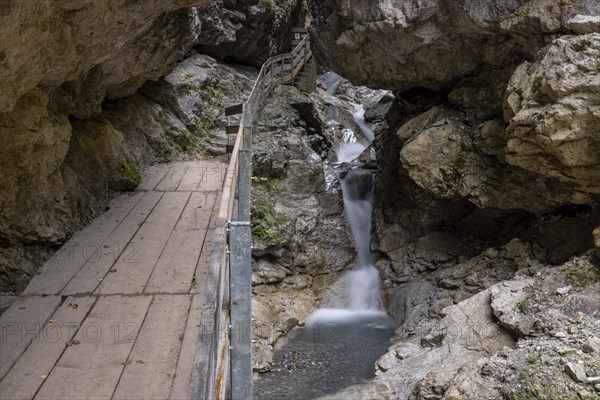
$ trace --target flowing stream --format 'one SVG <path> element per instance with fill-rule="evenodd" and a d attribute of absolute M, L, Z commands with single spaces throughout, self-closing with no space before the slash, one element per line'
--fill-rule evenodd
<path fill-rule="evenodd" d="M 376 257 L 370 250 L 372 204 L 374 192 L 374 176 L 372 172 L 355 168 L 342 175 L 339 164 L 350 162 L 357 158 L 367 147 L 348 132 L 337 152 L 337 175 L 342 189 L 345 217 L 350 227 L 357 252 L 357 259 L 355 267 L 343 275 L 326 296 L 327 307 L 318 309 L 310 316 L 304 328 L 296 331 L 284 346 L 275 353 L 272 372 L 264 373 L 255 384 L 255 398 L 268 399 L 313 399 L 324 395 L 333 394 L 355 384 L 365 383 L 374 377 L 374 363 L 387 349 L 395 327 L 392 320 L 381 308 L 381 292 L 379 272 L 373 265 Z M 373 140 L 373 133 L 364 120 L 364 108 L 356 105 L 353 115 L 364 136 L 369 142 Z M 333 84 L 339 83 L 332 78 Z"/>

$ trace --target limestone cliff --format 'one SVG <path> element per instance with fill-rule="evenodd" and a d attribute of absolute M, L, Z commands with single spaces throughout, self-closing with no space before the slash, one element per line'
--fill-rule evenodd
<path fill-rule="evenodd" d="M 195 0 L 161 1 L 9 1 L 0 3 L 0 180 L 0 292 L 17 292 L 23 288 L 39 266 L 65 238 L 80 228 L 103 208 L 116 191 L 133 189 L 139 182 L 138 167 L 149 163 L 194 155 L 223 154 L 224 137 L 220 131 L 222 107 L 242 101 L 250 88 L 254 71 L 248 69 L 238 72 L 207 57 L 200 56 L 191 48 L 201 42 L 211 43 L 211 33 L 202 29 L 201 21 L 216 8 L 207 9 L 208 2 Z M 265 54 L 265 43 L 253 47 L 254 53 Z M 254 1 L 243 1 L 240 6 L 251 7 Z"/>
<path fill-rule="evenodd" d="M 466 229 L 480 223 L 480 231 L 491 224 L 497 227 L 496 238 L 502 237 L 503 227 L 514 226 L 514 218 L 525 222 L 551 212 L 566 216 L 565 208 L 579 210 L 582 247 L 572 249 L 571 254 L 592 246 L 591 230 L 599 223 L 600 141 L 597 130 L 600 120 L 598 112 L 599 66 L 599 5 L 596 1 L 554 2 L 537 1 L 425 2 L 407 0 L 398 2 L 313 2 L 312 38 L 319 61 L 357 83 L 394 90 L 396 102 L 385 105 L 387 113 L 377 130 L 376 146 L 379 161 L 376 224 L 378 248 L 388 254 L 399 271 L 411 250 L 402 244 L 430 234 L 443 226 L 459 235 L 486 236 Z M 454 245 L 438 237 L 436 246 L 448 249 Z M 479 217 L 460 223 L 474 213 Z"/>
<path fill-rule="evenodd" d="M 397 333 L 399 341 L 377 364 L 377 379 L 365 388 L 344 393 L 344 397 L 432 399 L 453 398 L 543 398 L 547 396 L 571 398 L 569 392 L 592 398 L 584 381 L 563 380 L 554 390 L 545 388 L 546 381 L 527 386 L 527 378 L 545 376 L 542 367 L 510 377 L 505 365 L 523 365 L 523 351 L 502 355 L 505 350 L 489 348 L 484 332 L 474 333 L 478 340 L 461 345 L 461 337 L 448 339 L 436 334 L 458 324 L 465 313 L 481 320 L 474 323 L 503 342 L 507 329 L 518 336 L 525 334 L 517 327 L 504 324 L 496 331 L 485 326 L 496 318 L 503 320 L 492 299 L 514 283 L 498 283 L 516 276 L 535 276 L 536 283 L 547 296 L 557 288 L 548 286 L 552 279 L 564 280 L 563 274 L 544 265 L 565 263 L 562 272 L 575 265 L 586 277 L 578 282 L 586 302 L 597 301 L 596 286 L 593 230 L 600 225 L 600 137 L 599 133 L 600 53 L 600 4 L 596 1 L 457 1 L 330 1 L 312 2 L 311 38 L 319 62 L 358 84 L 393 90 L 395 100 L 385 99 L 367 108 L 366 119 L 373 123 L 378 163 L 373 247 L 382 253 L 377 265 L 385 281 L 388 311 L 403 325 Z M 563 310 L 530 294 L 520 299 L 536 303 L 533 313 L 542 327 L 545 314 L 581 312 L 589 322 L 578 340 L 593 340 L 598 311 L 575 306 Z M 457 363 L 471 359 L 471 363 L 494 352 L 509 362 L 481 361 L 475 368 L 456 369 Z M 530 350 L 544 341 L 528 331 L 522 345 Z M 473 381 L 489 389 L 489 395 L 475 388 Z M 586 366 L 592 374 L 598 374 L 593 363 Z M 542 284 L 536 277 L 554 276 Z M 440 356 L 445 351 L 462 356 Z M 541 357 L 552 358 L 551 352 L 542 352 Z M 581 254 L 587 257 L 579 266 Z"/>

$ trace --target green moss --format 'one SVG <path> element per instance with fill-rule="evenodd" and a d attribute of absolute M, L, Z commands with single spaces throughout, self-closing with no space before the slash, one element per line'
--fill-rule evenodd
<path fill-rule="evenodd" d="M 257 208 L 253 205 L 251 209 L 252 232 L 253 240 L 257 241 L 267 246 L 277 246 L 281 245 L 282 239 L 281 233 L 277 231 L 276 226 L 283 220 L 281 216 L 278 216 L 272 206 L 268 205 L 263 205 Z"/>
<path fill-rule="evenodd" d="M 128 162 L 125 162 L 121 168 L 121 178 L 125 184 L 126 190 L 134 190 L 141 182 L 141 177 L 137 169 Z"/>
<path fill-rule="evenodd" d="M 274 6 L 274 0 L 259 0 L 259 4 L 264 6 L 264 7 L 268 8 L 272 10 Z"/>
<path fill-rule="evenodd" d="M 189 130 L 185 129 L 185 130 L 172 133 L 167 135 L 167 139 L 170 146 L 174 154 L 185 154 L 192 155 L 197 149 L 200 145 L 200 141 L 199 137 L 195 135 Z"/>
<path fill-rule="evenodd" d="M 531 363 L 535 363 L 539 361 L 540 360 L 540 356 L 539 355 L 535 353 L 532 353 L 528 355 L 528 361 Z"/>
<path fill-rule="evenodd" d="M 520 302 L 516 304 L 516 308 L 522 313 L 526 313 L 528 305 L 528 299 L 525 299 Z"/>
<path fill-rule="evenodd" d="M 595 268 L 593 269 L 571 269 L 567 271 L 565 275 L 565 279 L 566 283 L 572 286 L 577 287 L 584 287 L 599 281 L 600 279 L 600 270 Z"/>

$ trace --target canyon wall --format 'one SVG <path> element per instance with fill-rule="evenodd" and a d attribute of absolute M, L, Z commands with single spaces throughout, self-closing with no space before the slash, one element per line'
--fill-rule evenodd
<path fill-rule="evenodd" d="M 372 248 L 381 255 L 376 263 L 384 281 L 384 296 L 389 312 L 399 324 L 393 347 L 377 362 L 375 380 L 336 396 L 359 399 L 434 399 L 594 398 L 595 388 L 584 377 L 597 375 L 596 353 L 585 344 L 598 342 L 598 317 L 598 286 L 597 228 L 600 222 L 600 3 L 594 1 L 505 0 L 501 1 L 333 1 L 311 2 L 313 47 L 320 63 L 355 83 L 394 91 L 394 100 L 386 98 L 367 108 L 366 117 L 374 126 L 378 167 Z M 571 343 L 575 349 L 568 355 L 561 349 Z"/>
<path fill-rule="evenodd" d="M 443 227 L 466 235 L 502 237 L 505 227 L 514 227 L 517 221 L 525 221 L 523 231 L 532 225 L 526 221 L 555 213 L 558 219 L 578 218 L 582 228 L 570 231 L 585 245 L 554 255 L 553 261 L 564 261 L 569 255 L 593 246 L 591 231 L 599 224 L 600 176 L 599 95 L 600 47 L 600 7 L 596 1 L 503 1 L 499 2 L 431 1 L 406 1 L 397 2 L 331 1 L 312 2 L 313 20 L 311 28 L 315 51 L 321 63 L 357 83 L 394 90 L 395 104 L 387 104 L 388 114 L 379 130 L 376 142 L 379 164 L 378 205 L 376 213 L 377 246 L 399 265 L 409 257 L 412 249 L 399 243 L 422 238 Z M 546 228 L 522 235 L 535 236 L 548 247 L 555 247 L 542 231 Z M 453 245 L 439 235 L 428 244 L 450 249 Z M 465 222 L 474 213 L 478 216 Z"/>
<path fill-rule="evenodd" d="M 133 190 L 138 183 L 140 166 L 190 156 L 223 154 L 224 137 L 220 132 L 222 107 L 243 101 L 256 72 L 249 69 L 240 73 L 216 64 L 215 59 L 199 57 L 193 46 L 208 45 L 219 54 L 223 36 L 246 37 L 270 24 L 279 35 L 279 41 L 257 43 L 242 56 L 233 59 L 256 60 L 287 45 L 287 26 L 300 17 L 298 2 L 287 2 L 285 6 L 266 7 L 250 0 L 236 2 L 238 13 L 251 15 L 263 24 L 210 26 L 209 20 L 232 14 L 223 3 L 198 0 L 153 1 L 10 1 L 0 3 L 0 197 L 0 292 L 16 293 L 22 290 L 36 270 L 66 238 L 103 210 L 109 199 L 121 190 Z M 170 74 L 170 79 L 159 79 Z"/>

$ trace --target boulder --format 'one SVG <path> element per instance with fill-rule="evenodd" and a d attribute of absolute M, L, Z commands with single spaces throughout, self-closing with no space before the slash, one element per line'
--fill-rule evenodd
<path fill-rule="evenodd" d="M 506 147 L 506 161 L 510 164 L 528 171 L 536 175 L 563 183 L 563 194 L 568 194 L 570 203 L 590 203 L 594 196 L 600 195 L 600 138 L 597 133 L 597 127 L 600 122 L 600 115 L 597 110 L 600 106 L 600 33 L 576 36 L 564 36 L 556 40 L 539 55 L 539 62 L 521 64 L 514 73 L 508 87 L 505 105 L 505 117 L 509 124 L 507 128 L 508 140 Z"/>
<path fill-rule="evenodd" d="M 528 293 L 524 290 L 535 282 L 531 279 L 517 280 L 499 283 L 491 288 L 491 306 L 494 314 L 502 326 L 521 336 L 527 335 L 531 332 L 534 322 L 527 314 L 529 302 L 528 301 Z"/>

